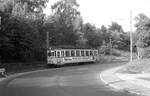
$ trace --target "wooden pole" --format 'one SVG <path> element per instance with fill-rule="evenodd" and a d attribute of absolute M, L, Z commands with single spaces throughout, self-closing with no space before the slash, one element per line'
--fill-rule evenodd
<path fill-rule="evenodd" d="M 47 61 L 47 65 L 48 63 L 48 58 L 49 46 L 49 32 L 47 30 L 46 38 L 47 36 L 46 41 L 46 45 L 47 53 L 46 51 Z"/>
<path fill-rule="evenodd" d="M 133 47 L 132 34 L 132 11 L 130 11 L 130 62 L 132 62 L 133 58 L 133 53 L 132 55 L 133 51 L 132 53 L 133 49 L 132 47 Z"/>

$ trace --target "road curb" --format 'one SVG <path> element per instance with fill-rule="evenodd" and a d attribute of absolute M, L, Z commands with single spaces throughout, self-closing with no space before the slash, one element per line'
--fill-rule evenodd
<path fill-rule="evenodd" d="M 139 92 L 135 90 L 132 90 L 119 87 L 118 86 L 114 84 L 110 84 L 109 81 L 105 80 L 102 75 L 106 73 L 105 72 L 112 70 L 114 70 L 116 69 L 114 68 L 110 69 L 104 71 L 100 73 L 100 78 L 102 82 L 103 82 L 110 87 L 118 91 L 124 91 L 129 92 L 129 93 L 138 95 L 143 96 L 150 96 L 145 94 Z M 115 74 L 114 72 L 116 71 L 114 71 L 112 74 L 114 74 L 115 76 L 121 80 L 123 79 L 120 78 L 116 75 Z M 116 68 L 117 68 L 117 67 L 116 66 Z M 132 83 L 131 82 L 131 84 L 132 84 Z"/>
<path fill-rule="evenodd" d="M 120 87 L 113 85 L 115 84 L 110 84 L 109 82 L 104 79 L 102 75 L 106 73 L 108 71 L 113 70 L 117 70 L 123 67 L 125 65 L 119 66 L 114 68 L 108 69 L 104 71 L 103 70 L 100 74 L 100 78 L 102 82 L 105 82 L 103 83 L 117 90 L 121 91 L 122 89 Z M 110 74 L 115 74 L 113 73 L 117 71 L 115 71 L 112 73 Z M 119 79 L 120 79 L 120 78 L 119 77 Z"/>
<path fill-rule="evenodd" d="M 100 74 L 100 78 L 102 82 L 105 82 L 103 83 L 111 87 L 112 88 L 114 88 L 116 90 L 122 90 L 120 88 L 114 85 L 109 83 L 103 79 L 102 75 L 102 71 Z"/>

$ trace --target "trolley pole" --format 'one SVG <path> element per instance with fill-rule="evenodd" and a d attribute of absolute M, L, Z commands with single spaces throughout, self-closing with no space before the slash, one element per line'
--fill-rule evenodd
<path fill-rule="evenodd" d="M 133 47 L 132 34 L 132 11 L 130 11 L 130 62 L 132 62 L 133 58 L 133 53 L 132 55 L 133 51 L 132 53 L 133 50 L 132 45 Z"/>

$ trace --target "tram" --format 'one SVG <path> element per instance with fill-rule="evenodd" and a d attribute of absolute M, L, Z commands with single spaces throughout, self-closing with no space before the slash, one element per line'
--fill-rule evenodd
<path fill-rule="evenodd" d="M 75 63 L 90 62 L 95 62 L 97 61 L 98 51 L 99 50 L 93 49 L 50 49 L 48 50 L 47 51 L 47 64 L 50 65 L 50 64 L 57 65 L 63 65 L 69 63 Z"/>

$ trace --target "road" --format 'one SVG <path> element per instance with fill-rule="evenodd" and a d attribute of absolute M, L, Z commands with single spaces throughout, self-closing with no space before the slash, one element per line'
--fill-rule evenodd
<path fill-rule="evenodd" d="M 100 79 L 100 72 L 109 68 L 111 68 L 122 64 L 124 63 L 120 63 L 116 64 L 117 63 L 113 64 L 93 64 L 78 66 L 66 67 L 54 69 L 50 69 L 43 71 L 32 73 L 24 75 L 14 78 L 12 78 L 8 80 L 6 80 L 0 83 L 0 96 L 137 96 L 134 94 L 130 94 L 126 92 L 122 92 L 115 90 L 112 89 L 103 83 Z"/>

